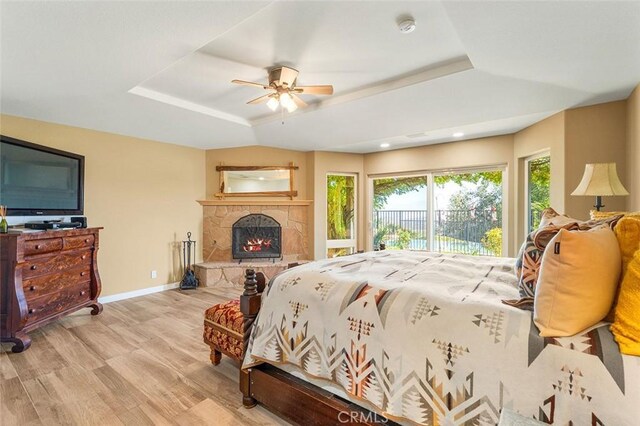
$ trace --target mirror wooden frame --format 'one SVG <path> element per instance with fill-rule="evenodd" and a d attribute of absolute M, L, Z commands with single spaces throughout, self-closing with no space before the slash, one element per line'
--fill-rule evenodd
<path fill-rule="evenodd" d="M 215 194 L 216 197 L 223 199 L 226 197 L 276 197 L 280 196 L 292 199 L 298 195 L 298 191 L 293 189 L 294 181 L 294 170 L 298 170 L 299 167 L 294 165 L 293 162 L 286 166 L 228 166 L 222 165 L 216 166 L 216 171 L 220 172 L 220 182 L 219 193 Z M 224 172 L 229 171 L 268 171 L 270 170 L 274 170 L 278 171 L 287 170 L 289 171 L 289 191 L 275 191 L 253 192 L 243 192 L 233 193 L 225 192 L 225 187 Z"/>

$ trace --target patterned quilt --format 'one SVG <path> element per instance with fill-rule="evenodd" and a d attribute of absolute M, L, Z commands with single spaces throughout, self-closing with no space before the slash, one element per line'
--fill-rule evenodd
<path fill-rule="evenodd" d="M 496 425 L 503 407 L 511 408 L 524 416 L 559 425 L 637 425 L 640 420 L 640 357 L 622 356 L 605 322 L 574 336 L 565 338 L 540 338 L 530 312 L 504 305 L 500 300 L 518 298 L 512 259 L 404 251 L 383 251 L 313 262 L 284 272 L 273 279 L 263 296 L 261 309 L 252 334 L 244 367 L 266 362 L 276 365 L 294 366 L 310 378 L 326 379 L 341 387 L 353 401 L 365 400 L 387 417 L 428 425 Z"/>

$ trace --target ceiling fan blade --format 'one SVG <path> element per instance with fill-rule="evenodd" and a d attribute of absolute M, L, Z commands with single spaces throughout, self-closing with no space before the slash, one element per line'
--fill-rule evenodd
<path fill-rule="evenodd" d="M 256 104 L 268 101 L 268 99 L 273 95 L 271 94 L 267 94 L 254 99 L 247 102 L 247 104 Z"/>
<path fill-rule="evenodd" d="M 294 90 L 298 93 L 310 94 L 325 95 L 333 95 L 333 85 L 315 85 L 313 86 L 296 86 Z"/>
<path fill-rule="evenodd" d="M 289 87 L 293 87 L 296 79 L 299 73 L 297 70 L 283 66 L 281 69 L 279 79 L 281 85 Z"/>
<path fill-rule="evenodd" d="M 300 97 L 293 93 L 290 93 L 291 96 L 294 102 L 298 107 L 303 108 L 309 105 L 300 98 Z"/>
<path fill-rule="evenodd" d="M 240 80 L 235 79 L 231 81 L 231 82 L 235 84 L 250 86 L 257 87 L 261 88 L 266 89 L 269 87 L 262 84 Z"/>

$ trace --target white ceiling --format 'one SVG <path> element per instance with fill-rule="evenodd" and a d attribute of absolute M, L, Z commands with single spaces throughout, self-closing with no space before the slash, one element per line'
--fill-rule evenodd
<path fill-rule="evenodd" d="M 0 108 L 3 113 L 201 148 L 264 145 L 303 150 L 376 151 L 384 141 L 395 148 L 458 140 L 451 133 L 465 132 L 463 139 L 515 132 L 558 111 L 572 107 L 626 98 L 640 80 L 640 2 L 456 2 L 222 2 L 1 2 L 0 55 Z M 334 84 L 334 97 L 305 96 L 311 107 L 282 118 L 280 113 L 272 113 L 263 105 L 246 105 L 246 101 L 261 95 L 261 89 L 231 85 L 231 78 L 267 82 L 267 69 L 275 65 L 288 65 L 300 70 L 298 84 Z M 396 26 L 397 18 L 411 14 L 418 24 L 415 32 L 401 35 Z"/>

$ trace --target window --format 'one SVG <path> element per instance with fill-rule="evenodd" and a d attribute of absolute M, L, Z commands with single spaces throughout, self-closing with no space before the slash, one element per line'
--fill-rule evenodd
<path fill-rule="evenodd" d="M 502 212 L 503 178 L 503 170 L 474 170 L 434 175 L 434 192 L 433 240 L 432 247 L 433 251 L 492 256 L 502 256 L 503 240 Z"/>
<path fill-rule="evenodd" d="M 525 210 L 526 214 L 526 228 L 528 234 L 539 226 L 542 211 L 546 208 L 550 207 L 550 157 L 547 153 L 541 156 L 537 156 L 526 159 L 526 178 L 525 182 L 526 188 Z"/>
<path fill-rule="evenodd" d="M 373 179 L 373 216 L 372 220 L 373 232 L 373 248 L 378 248 L 381 243 L 385 243 L 387 249 L 420 249 L 424 250 L 429 248 L 428 205 L 428 178 L 425 174 L 420 176 L 388 177 Z"/>
<path fill-rule="evenodd" d="M 356 195 L 356 176 L 352 174 L 327 174 L 327 257 L 335 257 L 350 254 L 356 251 L 357 244 L 356 239 L 356 208 L 357 204 Z"/>
<path fill-rule="evenodd" d="M 373 179 L 372 241 L 374 249 L 381 243 L 385 244 L 387 249 L 410 249 L 478 255 L 502 256 L 504 246 L 502 217 L 503 213 L 503 169 L 481 169 L 479 170 L 461 170 L 444 173 L 427 173 L 415 176 L 381 177 Z"/>

